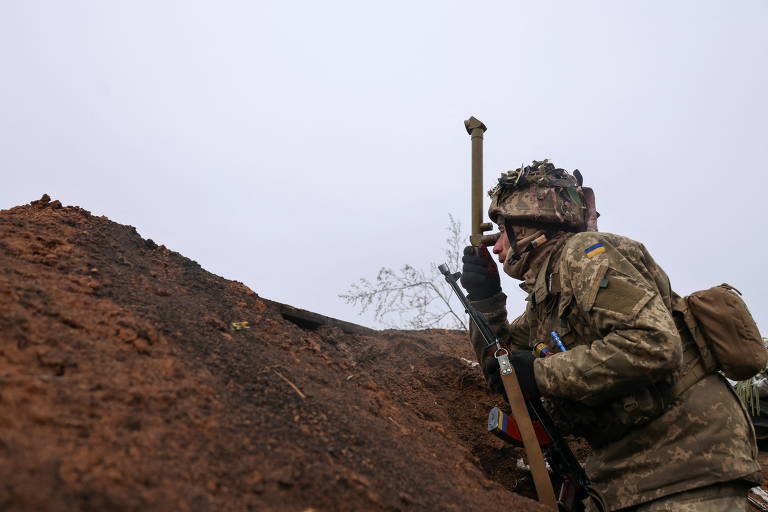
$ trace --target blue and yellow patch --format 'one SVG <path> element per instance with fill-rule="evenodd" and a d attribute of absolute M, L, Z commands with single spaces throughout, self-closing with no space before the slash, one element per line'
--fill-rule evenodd
<path fill-rule="evenodd" d="M 584 250 L 585 253 L 588 258 L 592 258 L 606 251 L 605 247 L 602 243 L 598 243 L 591 246 Z"/>

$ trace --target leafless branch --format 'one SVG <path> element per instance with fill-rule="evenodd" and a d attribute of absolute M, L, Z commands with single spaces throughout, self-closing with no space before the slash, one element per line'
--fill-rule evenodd
<path fill-rule="evenodd" d="M 374 319 L 386 327 L 419 329 L 432 328 L 440 328 L 467 329 L 465 318 L 460 306 L 434 263 L 430 263 L 428 272 L 407 264 L 396 270 L 386 267 L 380 269 L 374 281 L 362 278 L 350 286 L 347 292 L 339 295 L 345 302 L 359 307 L 361 314 L 372 308 L 374 313 Z M 464 238 L 459 221 L 449 214 L 448 236 L 444 252 L 446 261 L 452 270 L 459 269 Z"/>

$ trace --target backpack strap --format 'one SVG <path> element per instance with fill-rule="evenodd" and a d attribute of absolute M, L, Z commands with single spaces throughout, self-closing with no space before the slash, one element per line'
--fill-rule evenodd
<path fill-rule="evenodd" d="M 702 335 L 701 331 L 695 318 L 688 307 L 687 298 L 675 297 L 673 300 L 673 313 L 678 313 L 683 320 L 686 327 L 697 347 L 702 364 L 708 373 L 713 373 L 719 368 L 715 358 Z"/>

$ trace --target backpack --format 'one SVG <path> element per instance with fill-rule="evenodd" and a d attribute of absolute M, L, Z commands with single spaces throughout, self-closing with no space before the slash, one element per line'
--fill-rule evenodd
<path fill-rule="evenodd" d="M 697 291 L 677 302 L 675 309 L 682 314 L 686 325 L 696 344 L 705 367 L 710 372 L 721 371 L 729 379 L 738 381 L 748 379 L 764 369 L 768 363 L 768 351 L 764 345 L 757 326 L 738 290 L 725 283 L 705 290 Z"/>

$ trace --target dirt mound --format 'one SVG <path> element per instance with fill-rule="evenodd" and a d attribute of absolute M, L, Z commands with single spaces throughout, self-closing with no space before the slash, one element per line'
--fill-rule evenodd
<path fill-rule="evenodd" d="M 537 510 L 539 505 L 511 491 L 530 488 L 524 473 L 516 468 L 520 450 L 506 446 L 483 431 L 488 408 L 496 404 L 484 390 L 478 371 L 460 358 L 472 358 L 464 334 L 448 331 L 375 331 L 292 308 L 262 298 L 241 283 L 226 280 L 203 270 L 197 263 L 139 236 L 135 229 L 44 198 L 0 213 L 0 510 L 373 510 L 480 510 L 503 503 L 506 510 Z"/>

